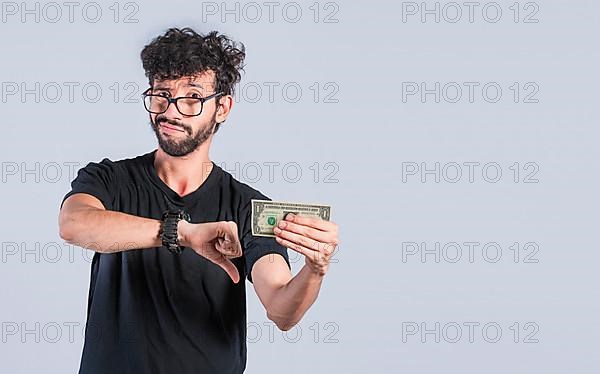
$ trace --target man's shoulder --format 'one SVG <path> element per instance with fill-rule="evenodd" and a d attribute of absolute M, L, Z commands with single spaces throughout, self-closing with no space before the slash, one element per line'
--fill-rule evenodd
<path fill-rule="evenodd" d="M 114 164 L 121 167 L 138 166 L 144 162 L 150 156 L 152 152 L 148 152 L 146 153 L 127 157 L 123 157 L 116 159 L 104 158 L 102 161 L 106 160 L 106 162 Z"/>
<path fill-rule="evenodd" d="M 231 174 L 228 170 L 223 169 L 217 162 L 213 162 L 219 171 L 222 175 L 223 181 L 224 186 L 228 187 L 234 192 L 238 193 L 242 198 L 249 199 L 256 199 L 269 200 L 271 199 L 256 188 L 248 184 L 237 179 L 236 175 Z"/>
<path fill-rule="evenodd" d="M 117 158 L 107 157 L 94 161 L 88 162 L 85 166 L 85 168 L 93 168 L 95 169 L 100 168 L 107 172 L 112 173 L 117 173 L 130 171 L 134 170 L 138 170 L 142 167 L 144 162 L 151 153 L 151 152 L 143 154 L 134 156 Z"/>

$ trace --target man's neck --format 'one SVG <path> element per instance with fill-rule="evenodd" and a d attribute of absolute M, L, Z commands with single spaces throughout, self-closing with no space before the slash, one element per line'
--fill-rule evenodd
<path fill-rule="evenodd" d="M 167 154 L 158 146 L 155 156 L 154 165 L 158 177 L 170 188 L 181 196 L 184 196 L 198 189 L 208 177 L 212 169 L 213 165 L 208 154 L 208 148 L 200 147 L 186 156 L 178 157 L 174 157 Z"/>

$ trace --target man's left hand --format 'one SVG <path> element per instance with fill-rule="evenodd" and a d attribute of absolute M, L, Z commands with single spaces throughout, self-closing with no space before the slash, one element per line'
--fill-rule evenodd
<path fill-rule="evenodd" d="M 327 271 L 330 259 L 339 243 L 338 232 L 338 225 L 330 221 L 326 221 L 316 217 L 310 217 L 288 214 L 283 221 L 282 219 L 274 229 L 275 236 L 278 243 L 288 248 L 296 251 L 304 255 L 306 265 L 316 274 L 323 277 Z"/>

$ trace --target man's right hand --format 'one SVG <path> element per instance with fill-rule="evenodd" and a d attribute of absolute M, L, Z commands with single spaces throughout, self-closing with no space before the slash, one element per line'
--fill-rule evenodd
<path fill-rule="evenodd" d="M 178 231 L 180 235 L 180 242 L 182 246 L 192 248 L 195 252 L 224 269 L 233 281 L 234 283 L 238 283 L 240 279 L 239 273 L 233 262 L 229 259 L 239 257 L 243 254 L 238 236 L 237 224 L 233 221 L 225 221 L 201 223 L 190 223 L 184 220 L 180 220 L 178 226 Z"/>

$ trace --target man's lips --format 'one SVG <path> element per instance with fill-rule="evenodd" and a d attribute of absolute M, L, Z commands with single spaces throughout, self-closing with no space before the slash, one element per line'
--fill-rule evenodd
<path fill-rule="evenodd" d="M 164 129 L 169 132 L 184 132 L 185 130 L 179 127 L 174 126 L 162 123 L 159 125 Z"/>

